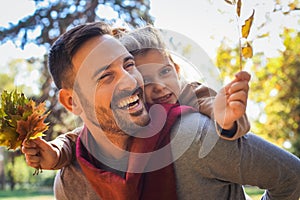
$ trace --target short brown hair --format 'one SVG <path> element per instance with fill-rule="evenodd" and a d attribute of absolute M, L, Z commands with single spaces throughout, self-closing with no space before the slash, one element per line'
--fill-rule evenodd
<path fill-rule="evenodd" d="M 60 89 L 64 87 L 69 88 L 73 87 L 75 76 L 73 72 L 72 58 L 81 46 L 87 41 L 92 38 L 96 36 L 101 36 L 107 34 L 112 35 L 112 31 L 111 26 L 103 22 L 95 22 L 93 23 L 88 23 L 76 26 L 59 37 L 52 46 L 49 53 L 48 62 L 48 68 L 51 75 L 57 88 Z M 67 77 L 65 79 L 62 77 Z"/>

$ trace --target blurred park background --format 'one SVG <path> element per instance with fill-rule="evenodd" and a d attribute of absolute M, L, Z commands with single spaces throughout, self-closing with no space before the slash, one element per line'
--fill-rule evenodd
<path fill-rule="evenodd" d="M 241 22 L 236 16 L 235 8 L 227 2 L 210 0 L 189 0 L 185 1 L 173 0 L 62 0 L 50 0 L 46 1 L 38 0 L 11 0 L 1 5 L 0 30 L 0 91 L 17 89 L 24 92 L 26 96 L 40 102 L 45 102 L 51 113 L 47 119 L 50 124 L 50 128 L 46 133 L 45 140 L 51 140 L 60 134 L 71 130 L 81 122 L 64 110 L 57 100 L 57 92 L 47 72 L 47 51 L 60 34 L 81 23 L 103 20 L 116 26 L 120 26 L 133 28 L 150 24 L 177 32 L 191 39 L 204 49 L 219 73 L 217 79 L 224 83 L 240 70 L 239 35 L 239 27 Z M 265 138 L 271 142 L 291 152 L 299 157 L 300 153 L 300 35 L 300 2 L 296 0 L 254 0 L 250 2 L 243 2 L 241 19 L 247 19 L 255 9 L 254 19 L 247 42 L 253 47 L 253 58 L 242 60 L 243 69 L 252 74 L 247 112 L 252 125 L 251 131 Z M 10 151 L 0 146 L 0 199 L 34 199 L 45 199 L 53 199 L 52 185 L 56 171 L 45 171 L 37 176 L 33 176 L 34 169 L 27 167 L 21 151 Z M 187 57 L 192 54 L 193 49 L 188 45 L 183 47 L 183 55 Z M 253 197 L 261 194 L 260 190 L 249 188 L 248 193 Z"/>

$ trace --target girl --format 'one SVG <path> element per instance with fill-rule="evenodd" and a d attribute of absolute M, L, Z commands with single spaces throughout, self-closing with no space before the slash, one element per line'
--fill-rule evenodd
<path fill-rule="evenodd" d="M 248 73 L 243 71 L 238 73 L 233 81 L 223 88 L 218 94 L 213 90 L 198 82 L 186 83 L 180 76 L 180 68 L 173 60 L 164 43 L 158 30 L 150 26 L 146 26 L 127 33 L 123 30 L 119 31 L 115 31 L 120 40 L 130 53 L 134 56 L 137 68 L 144 78 L 146 102 L 150 104 L 156 104 L 167 103 L 171 104 L 178 103 L 182 105 L 187 105 L 195 107 L 199 112 L 208 116 L 216 121 L 216 125 L 217 131 L 222 138 L 229 140 L 233 140 L 238 138 L 245 134 L 249 131 L 250 127 L 247 117 L 245 113 L 248 93 L 248 83 L 251 77 Z M 219 112 L 216 116 L 214 111 Z"/>

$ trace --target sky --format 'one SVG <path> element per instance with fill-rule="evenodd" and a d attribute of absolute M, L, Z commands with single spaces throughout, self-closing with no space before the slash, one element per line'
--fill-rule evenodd
<path fill-rule="evenodd" d="M 178 0 L 151 0 L 151 9 L 150 13 L 155 17 L 155 26 L 166 29 L 178 32 L 190 38 L 200 45 L 208 54 L 214 60 L 216 50 L 224 36 L 234 41 L 238 41 L 237 21 L 233 21 L 235 12 L 234 7 L 221 0 L 216 1 L 212 0 L 188 0 L 184 1 Z M 9 23 L 17 23 L 18 20 L 34 12 L 34 2 L 27 0 L 10 0 L 0 7 L 1 18 L 0 19 L 0 26 L 4 26 L 7 27 Z M 261 0 L 254 0 L 250 1 L 244 1 L 242 6 L 244 17 L 250 16 L 252 9 L 255 8 L 255 19 L 253 25 L 257 27 L 265 20 L 265 14 L 272 11 L 274 5 L 273 0 L 264 0 L 262 3 Z M 27 45 L 25 51 L 21 51 L 20 49 L 15 49 L 11 42 L 8 42 L 1 46 L 0 47 L 0 59 L 2 63 L 14 57 L 29 57 L 32 55 L 44 55 L 44 50 L 33 45 Z M 281 19 L 280 16 L 275 16 L 272 23 L 265 29 L 271 29 L 274 31 L 278 31 Z M 272 40 L 273 46 L 279 46 L 280 49 L 280 38 L 275 38 Z M 270 46 L 267 41 L 256 44 L 260 48 Z M 282 0 L 282 3 L 287 2 L 288 4 L 288 0 Z M 271 54 L 274 50 L 268 50 Z M 249 36 L 251 39 L 251 31 Z M 255 34 L 255 31 L 250 30 Z M 20 6 L 15 6 L 19 4 Z"/>
<path fill-rule="evenodd" d="M 200 46 L 207 55 L 210 60 L 214 61 L 216 56 L 217 49 L 225 36 L 232 45 L 237 46 L 239 38 L 239 32 L 238 25 L 252 14 L 253 9 L 255 9 L 254 21 L 248 38 L 254 42 L 252 43 L 254 54 L 262 51 L 269 57 L 278 56 L 278 50 L 285 50 L 281 38 L 278 37 L 283 23 L 286 26 L 297 26 L 297 18 L 286 19 L 279 12 L 275 15 L 272 11 L 274 8 L 274 0 L 255 0 L 247 1 L 243 0 L 241 15 L 241 22 L 238 21 L 235 15 L 235 8 L 227 3 L 223 0 L 188 0 L 184 1 L 180 0 L 151 0 L 151 6 L 150 14 L 155 17 L 155 26 L 161 28 L 173 31 L 183 35 Z M 10 0 L 0 7 L 0 26 L 8 27 L 10 23 L 16 24 L 21 19 L 29 15 L 34 13 L 35 5 L 33 1 L 27 0 Z M 29 58 L 33 56 L 39 57 L 46 53 L 46 49 L 37 46 L 33 44 L 26 45 L 24 50 L 15 47 L 13 43 L 9 41 L 0 46 L 0 72 L 5 72 L 5 64 L 14 58 Z M 101 13 L 106 13 L 106 18 L 112 18 L 118 15 L 111 9 L 100 6 L 102 9 Z M 257 39 L 253 40 L 254 36 L 268 31 L 273 30 L 270 38 Z M 266 21 L 266 16 L 270 17 L 268 24 L 261 31 L 256 28 Z M 281 0 L 281 3 L 288 5 L 289 0 Z M 48 1 L 43 1 L 46 6 Z M 245 68 L 247 71 L 247 64 Z"/>

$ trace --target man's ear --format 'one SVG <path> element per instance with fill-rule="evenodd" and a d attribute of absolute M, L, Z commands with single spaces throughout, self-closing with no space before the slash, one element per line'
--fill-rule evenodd
<path fill-rule="evenodd" d="M 80 115 L 81 111 L 82 112 L 81 108 L 81 104 L 80 104 L 79 100 L 76 95 L 73 91 L 74 90 L 68 89 L 61 89 L 59 92 L 59 100 L 62 105 L 69 111 L 76 115 Z"/>

